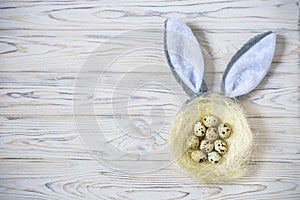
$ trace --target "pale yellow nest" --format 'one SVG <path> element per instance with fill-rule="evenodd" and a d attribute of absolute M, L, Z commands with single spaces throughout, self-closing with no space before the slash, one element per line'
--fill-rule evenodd
<path fill-rule="evenodd" d="M 249 159 L 251 154 L 253 139 L 253 135 L 249 127 L 241 106 L 236 101 L 224 97 L 224 96 L 216 94 L 207 94 L 193 99 L 183 107 L 181 111 L 177 115 L 173 123 L 169 143 L 170 141 L 170 150 L 173 157 L 181 168 L 190 174 L 190 176 L 200 181 L 209 182 L 219 182 L 232 181 L 244 175 L 247 171 Z M 225 154 L 220 162 L 216 164 L 212 164 L 208 162 L 201 163 L 197 163 L 191 160 L 186 142 L 188 137 L 193 134 L 193 128 L 196 122 L 200 121 L 205 115 L 209 115 L 211 114 L 218 117 L 220 121 L 230 124 L 233 131 L 232 135 L 226 140 L 228 144 L 228 152 Z"/>

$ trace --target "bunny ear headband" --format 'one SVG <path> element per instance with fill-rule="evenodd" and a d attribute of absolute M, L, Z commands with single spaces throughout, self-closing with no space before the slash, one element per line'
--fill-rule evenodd
<path fill-rule="evenodd" d="M 204 78 L 204 60 L 199 43 L 189 27 L 185 24 L 175 19 L 169 19 L 165 21 L 165 32 L 164 43 L 166 56 L 171 69 L 176 79 L 177 79 L 189 96 L 193 97 L 207 91 L 206 84 Z M 221 89 L 225 96 L 232 98 L 246 94 L 253 90 L 260 82 L 266 74 L 271 64 L 274 55 L 276 39 L 275 33 L 270 31 L 256 36 L 247 42 L 233 57 L 229 63 L 223 75 Z"/>
<path fill-rule="evenodd" d="M 204 59 L 202 54 L 200 45 L 189 27 L 185 24 L 175 19 L 166 19 L 165 24 L 164 47 L 167 60 L 173 75 L 183 88 L 186 93 L 190 96 L 191 100 L 184 105 L 177 115 L 173 123 L 170 136 L 170 150 L 174 158 L 179 166 L 197 180 L 211 182 L 230 181 L 245 175 L 248 170 L 248 165 L 251 155 L 253 143 L 253 136 L 243 112 L 242 108 L 239 104 L 236 98 L 252 91 L 259 84 L 266 74 L 271 65 L 275 50 L 276 38 L 275 33 L 270 31 L 256 36 L 247 42 L 232 58 L 224 72 L 221 84 L 221 94 L 209 92 L 204 77 Z"/>

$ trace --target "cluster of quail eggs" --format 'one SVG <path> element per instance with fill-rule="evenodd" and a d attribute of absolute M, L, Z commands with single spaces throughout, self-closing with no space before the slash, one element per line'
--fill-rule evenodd
<path fill-rule="evenodd" d="M 227 152 L 228 148 L 227 142 L 224 140 L 230 137 L 232 131 L 229 124 L 221 122 L 219 122 L 218 118 L 212 115 L 208 115 L 203 117 L 202 122 L 197 122 L 194 126 L 194 135 L 188 138 L 187 143 L 188 146 L 191 151 L 190 156 L 193 161 L 199 163 L 205 162 L 207 159 L 209 163 L 217 163 L 221 160 L 223 155 Z"/>

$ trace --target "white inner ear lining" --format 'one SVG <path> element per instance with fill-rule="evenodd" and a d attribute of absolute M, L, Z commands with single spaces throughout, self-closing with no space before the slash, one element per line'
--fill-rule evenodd
<path fill-rule="evenodd" d="M 169 58 L 170 65 L 178 75 L 185 85 L 190 88 L 193 92 L 197 94 L 200 92 L 203 80 L 204 72 L 204 64 L 203 57 L 200 46 L 197 40 L 192 32 L 188 26 L 183 23 L 176 20 L 168 20 L 166 24 L 165 40 L 167 53 Z"/>
<path fill-rule="evenodd" d="M 275 50 L 275 45 L 276 37 L 274 33 L 271 33 L 263 38 L 252 46 L 249 50 L 239 57 L 231 67 L 225 79 L 224 85 L 225 91 L 225 95 L 232 98 L 243 95 L 253 90 L 260 82 L 266 74 L 270 67 Z"/>

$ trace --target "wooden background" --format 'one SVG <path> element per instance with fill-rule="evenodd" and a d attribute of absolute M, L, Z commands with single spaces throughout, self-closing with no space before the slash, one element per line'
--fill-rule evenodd
<path fill-rule="evenodd" d="M 130 1 L 28 1 L 1 1 L 0 24 L 0 74 L 1 94 L 0 109 L 0 199 L 7 199 L 300 199 L 300 185 L 299 84 L 299 10 L 297 0 L 243 0 L 239 1 L 215 0 L 146 1 L 142 0 Z M 164 20 L 171 17 L 178 18 L 187 23 L 192 27 L 202 45 L 212 57 L 215 68 L 207 70 L 208 79 L 212 80 L 210 86 L 217 85 L 217 81 L 226 64 L 243 43 L 256 34 L 269 30 L 276 31 L 278 38 L 275 58 L 270 71 L 260 86 L 243 100 L 243 104 L 248 113 L 253 130 L 258 133 L 255 138 L 254 169 L 249 175 L 236 182 L 224 184 L 208 184 L 198 183 L 178 171 L 173 164 L 150 173 L 131 174 L 119 172 L 101 164 L 83 147 L 73 117 L 73 98 L 74 86 L 78 72 L 88 58 L 100 44 L 104 43 L 111 37 L 129 30 L 140 28 L 162 29 Z M 121 134 L 110 123 L 114 116 L 99 98 L 97 117 L 104 125 L 104 132 L 108 134 Z M 143 111 L 152 101 L 133 101 L 132 105 L 139 104 L 138 110 L 133 110 L 135 116 L 143 115 Z M 156 51 L 156 55 L 148 57 L 149 61 L 165 62 L 163 54 Z M 153 72 L 135 72 L 135 79 L 140 80 L 153 75 Z M 169 105 L 168 109 L 170 117 L 176 112 L 180 105 Z M 111 78 L 116 80 L 121 72 L 111 71 Z M 159 97 L 159 89 L 151 88 L 153 97 Z M 186 99 L 182 90 L 178 89 L 175 94 Z M 168 135 L 167 126 L 162 133 L 164 141 Z M 165 160 L 152 162 L 168 162 L 167 151 L 164 155 Z M 95 73 L 101 72 L 86 72 L 87 79 Z M 130 161 L 127 165 L 135 167 L 135 161 Z M 160 75 L 169 77 L 170 73 L 166 71 Z M 129 140 L 123 140 L 125 149 Z M 159 116 L 155 122 L 160 122 Z M 126 47 L 127 43 L 121 44 Z"/>

